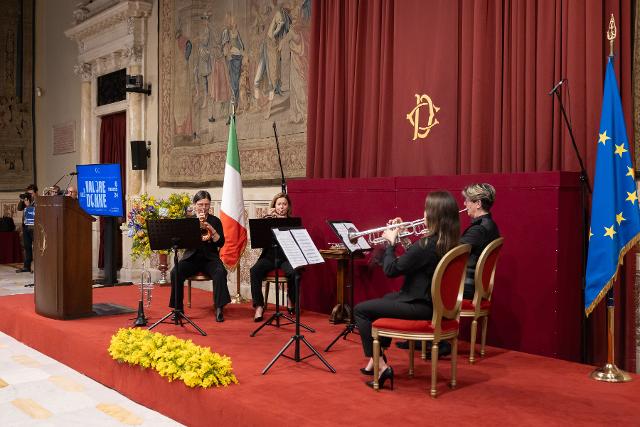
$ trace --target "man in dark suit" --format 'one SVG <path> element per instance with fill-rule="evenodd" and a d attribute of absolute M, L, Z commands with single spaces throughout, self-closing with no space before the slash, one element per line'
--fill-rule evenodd
<path fill-rule="evenodd" d="M 178 264 L 179 274 L 177 278 L 175 266 L 171 272 L 172 283 L 177 285 L 172 287 L 169 307 L 183 312 L 184 281 L 189 277 L 199 272 L 205 273 L 211 277 L 213 281 L 214 304 L 216 308 L 216 322 L 224 322 L 223 309 L 231 300 L 227 284 L 227 272 L 219 256 L 219 249 L 224 245 L 225 239 L 222 224 L 219 218 L 209 214 L 211 197 L 207 191 L 202 190 L 197 192 L 193 199 L 196 214 L 201 222 L 201 228 L 203 232 L 202 241 L 198 248 L 186 250 Z"/>

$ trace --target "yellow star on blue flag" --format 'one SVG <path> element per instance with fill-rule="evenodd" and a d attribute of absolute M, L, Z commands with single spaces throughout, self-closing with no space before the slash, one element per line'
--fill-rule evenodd
<path fill-rule="evenodd" d="M 640 240 L 640 210 L 636 204 L 637 196 L 633 165 L 628 150 L 629 145 L 620 96 L 611 57 L 609 59 L 606 70 L 601 118 L 597 147 L 597 154 L 591 214 L 591 230 L 604 230 L 604 233 L 590 234 L 586 274 L 585 299 L 585 311 L 588 316 L 610 289 L 617 275 L 619 266 L 624 256 L 631 247 Z"/>

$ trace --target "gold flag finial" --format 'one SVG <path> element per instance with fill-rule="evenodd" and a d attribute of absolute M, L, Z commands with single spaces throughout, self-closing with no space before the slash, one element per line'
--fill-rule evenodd
<path fill-rule="evenodd" d="M 612 13 L 609 24 L 609 27 L 607 31 L 607 39 L 609 40 L 610 44 L 610 57 L 614 57 L 614 41 L 617 35 L 614 15 Z"/>

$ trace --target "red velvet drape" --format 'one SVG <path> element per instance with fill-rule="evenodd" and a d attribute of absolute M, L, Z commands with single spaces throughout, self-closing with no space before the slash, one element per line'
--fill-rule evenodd
<path fill-rule="evenodd" d="M 615 65 L 628 130 L 632 133 L 632 0 L 429 0 L 325 0 L 313 2 L 309 81 L 307 176 L 311 178 L 367 177 L 576 170 L 580 169 L 556 99 L 547 93 L 560 78 L 568 79 L 560 91 L 573 126 L 577 146 L 593 182 L 605 66 L 610 47 L 605 34 L 612 13 L 616 18 Z M 630 369 L 635 366 L 633 331 L 634 313 L 626 301 L 633 301 L 632 277 L 628 274 L 625 285 L 618 289 L 616 309 L 621 322 L 617 323 L 618 363 Z M 414 126 L 408 121 L 419 95 L 429 95 L 435 110 L 431 121 L 437 120 L 426 138 L 414 139 Z M 596 364 L 604 361 L 606 346 L 600 341 L 606 323 L 602 313 L 591 316 L 589 356 Z M 421 106 L 419 126 L 427 126 L 428 110 Z"/>
<path fill-rule="evenodd" d="M 126 195 L 126 112 L 121 112 L 101 117 L 100 136 L 100 163 L 116 163 L 120 164 L 122 184 L 122 192 Z M 100 221 L 99 268 L 104 268 L 104 218 L 100 217 Z M 117 255 L 116 264 L 119 270 L 122 266 L 122 237 L 121 233 L 116 233 L 116 245 Z"/>

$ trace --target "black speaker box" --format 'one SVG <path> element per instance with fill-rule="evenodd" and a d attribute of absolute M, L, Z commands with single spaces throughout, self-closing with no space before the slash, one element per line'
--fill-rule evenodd
<path fill-rule="evenodd" d="M 134 141 L 130 141 L 131 147 L 132 170 L 147 170 L 147 150 L 145 141 Z"/>

